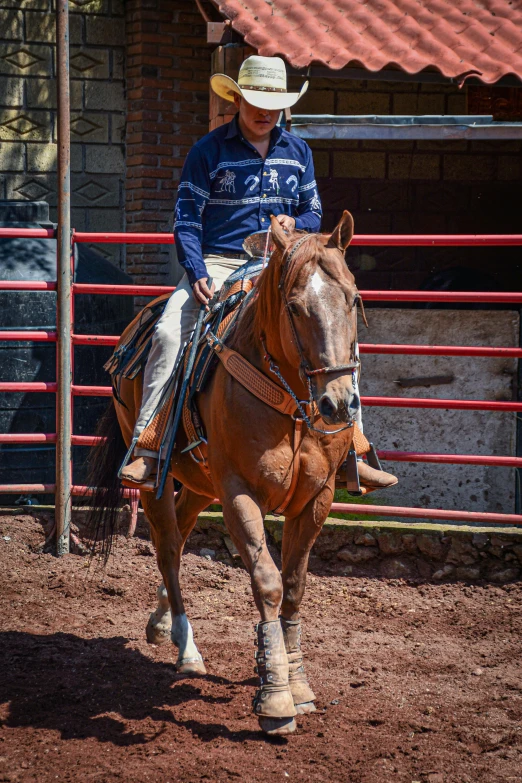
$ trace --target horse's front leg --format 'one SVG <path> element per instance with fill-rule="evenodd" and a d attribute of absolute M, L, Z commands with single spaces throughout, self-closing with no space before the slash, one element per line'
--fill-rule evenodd
<path fill-rule="evenodd" d="M 301 623 L 299 611 L 305 590 L 308 561 L 311 548 L 319 533 L 329 512 L 332 500 L 332 490 L 326 486 L 305 508 L 299 516 L 285 518 L 282 546 L 283 599 L 281 609 L 281 622 L 289 665 L 289 682 L 295 707 L 298 714 L 310 713 L 315 711 L 314 701 L 316 697 L 308 683 L 304 668 L 301 646 Z"/>
<path fill-rule="evenodd" d="M 153 492 L 141 492 L 141 499 L 145 513 L 151 525 L 151 535 L 156 548 L 158 565 L 164 582 L 158 589 L 158 608 L 152 613 L 147 626 L 147 638 L 150 642 L 161 643 L 170 632 L 171 641 L 178 649 L 177 670 L 184 674 L 205 674 L 206 670 L 201 656 L 194 641 L 192 628 L 186 614 L 179 582 L 180 562 L 184 544 L 197 519 L 197 515 L 208 503 L 208 499 L 191 492 L 184 488 L 175 505 L 172 479 L 168 479 L 162 499 L 157 501 Z"/>
<path fill-rule="evenodd" d="M 221 492 L 225 523 L 250 575 L 254 599 L 262 620 L 256 627 L 257 635 L 256 669 L 260 679 L 260 687 L 254 699 L 254 710 L 262 730 L 271 735 L 284 735 L 295 731 L 294 717 L 296 713 L 288 681 L 288 661 L 279 614 L 283 590 L 281 577 L 267 547 L 261 509 L 255 500 L 245 491 L 234 489 L 234 493 Z"/>

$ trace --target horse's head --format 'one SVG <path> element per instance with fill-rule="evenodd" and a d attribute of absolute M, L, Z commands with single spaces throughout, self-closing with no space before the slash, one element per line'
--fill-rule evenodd
<path fill-rule="evenodd" d="M 315 402 L 324 421 L 330 424 L 352 421 L 360 405 L 360 399 L 354 388 L 353 377 L 357 363 L 355 348 L 357 337 L 357 303 L 359 295 L 354 278 L 345 261 L 344 254 L 353 236 L 353 217 L 346 211 L 331 235 L 305 234 L 301 232 L 285 233 L 276 219 L 272 218 L 272 234 L 277 250 L 273 255 L 271 264 L 279 264 L 281 301 L 279 324 L 282 348 L 290 365 L 299 368 L 303 381 L 310 382 Z"/>

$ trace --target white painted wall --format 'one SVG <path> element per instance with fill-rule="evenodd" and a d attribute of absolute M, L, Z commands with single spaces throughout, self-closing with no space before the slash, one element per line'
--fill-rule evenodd
<path fill-rule="evenodd" d="M 516 378 L 517 360 L 502 358 L 480 358 L 370 355 L 363 354 L 361 394 L 371 396 L 431 397 L 453 399 L 512 400 L 512 387 Z M 516 413 L 447 410 L 374 408 L 366 407 L 364 411 L 365 434 L 378 448 L 425 452 L 516 455 Z M 515 500 L 515 469 L 494 467 L 399 463 L 389 461 L 382 466 L 399 476 L 399 485 L 387 491 L 370 495 L 372 502 L 383 504 L 513 513 Z M 396 343 L 517 347 L 519 343 L 519 314 L 511 311 L 367 309 L 369 331 L 359 322 L 359 340 L 363 343 Z M 395 379 L 453 374 L 455 379 L 451 384 L 431 387 L 400 388 Z"/>

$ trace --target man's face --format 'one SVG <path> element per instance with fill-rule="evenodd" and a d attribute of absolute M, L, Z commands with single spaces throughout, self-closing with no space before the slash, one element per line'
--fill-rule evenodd
<path fill-rule="evenodd" d="M 234 102 L 239 109 L 239 116 L 240 122 L 247 135 L 249 135 L 256 139 L 261 140 L 269 134 L 278 122 L 280 110 L 271 110 L 261 109 L 253 106 L 240 96 L 235 93 Z"/>

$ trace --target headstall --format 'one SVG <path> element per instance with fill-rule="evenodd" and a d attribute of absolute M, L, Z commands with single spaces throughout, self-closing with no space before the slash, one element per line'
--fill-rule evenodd
<path fill-rule="evenodd" d="M 323 374 L 328 374 L 345 371 L 355 372 L 359 369 L 360 361 L 356 360 L 340 365 L 322 367 L 317 369 L 310 369 L 297 334 L 291 311 L 288 304 L 284 283 L 292 260 L 300 247 L 314 235 L 306 234 L 299 239 L 291 248 L 284 251 L 282 260 L 283 270 L 279 286 L 292 333 L 301 361 L 301 368 L 305 375 L 310 399 L 306 401 L 300 401 L 295 394 L 281 373 L 279 368 L 267 350 L 263 335 L 262 340 L 265 361 L 269 364 L 270 371 L 274 373 L 286 390 L 293 398 L 303 419 L 310 430 L 329 435 L 341 432 L 353 426 L 353 418 L 344 426 L 336 430 L 324 430 L 315 427 L 306 412 L 304 406 L 308 404 L 313 411 L 314 402 L 311 378 Z"/>

